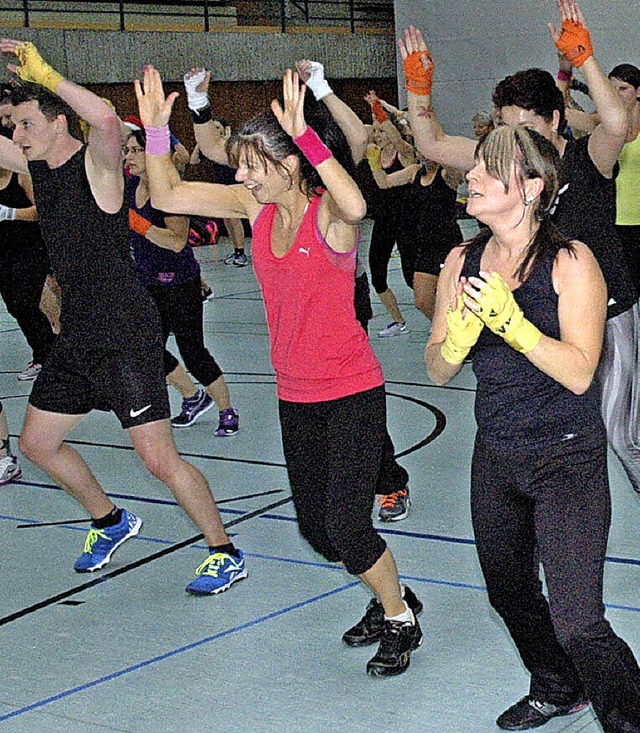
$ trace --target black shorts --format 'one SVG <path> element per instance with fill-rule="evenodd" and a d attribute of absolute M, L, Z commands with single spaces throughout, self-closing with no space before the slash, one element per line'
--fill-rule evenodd
<path fill-rule="evenodd" d="M 170 417 L 170 411 L 163 365 L 163 351 L 159 333 L 157 338 L 151 338 L 147 340 L 118 338 L 116 345 L 90 346 L 59 337 L 34 384 L 29 401 L 33 407 L 45 411 L 69 415 L 84 415 L 94 409 L 114 412 L 125 429 Z"/>

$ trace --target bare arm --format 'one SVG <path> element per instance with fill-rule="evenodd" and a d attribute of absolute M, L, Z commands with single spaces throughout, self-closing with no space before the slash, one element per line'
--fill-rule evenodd
<path fill-rule="evenodd" d="M 152 205 L 158 209 L 179 214 L 196 215 L 226 218 L 249 218 L 252 222 L 260 209 L 243 185 L 227 186 L 217 184 L 181 181 L 169 154 L 151 154 L 147 151 L 146 158 L 147 172 Z M 134 84 L 141 119 L 147 129 L 160 128 L 168 124 L 173 104 L 177 95 L 174 93 L 165 98 L 160 75 L 154 67 L 150 65 L 145 67 L 143 74 L 143 82 L 136 80 Z"/>
<path fill-rule="evenodd" d="M 153 225 L 149 228 L 146 234 L 147 239 L 154 244 L 164 249 L 168 249 L 177 253 L 183 250 L 187 243 L 189 231 L 189 218 L 180 216 L 168 216 L 164 218 L 165 224 L 165 228 Z"/>
<path fill-rule="evenodd" d="M 369 134 L 365 125 L 350 107 L 333 92 L 324 79 L 324 67 L 320 63 L 305 59 L 295 63 L 297 68 L 300 78 L 314 94 L 326 105 L 334 120 L 346 137 L 350 147 L 353 159 L 356 165 L 363 159 L 369 138 Z"/>
<path fill-rule="evenodd" d="M 0 167 L 16 172 L 24 174 L 28 174 L 28 166 L 27 161 L 19 147 L 7 138 L 0 136 Z"/>
<path fill-rule="evenodd" d="M 608 178 L 612 177 L 614 168 L 626 139 L 628 121 L 627 114 L 622 101 L 594 56 L 589 34 L 584 17 L 577 3 L 572 0 L 557 0 L 563 28 L 559 32 L 553 25 L 549 24 L 551 34 L 558 48 L 571 63 L 579 67 L 589 87 L 590 95 L 595 105 L 599 120 L 589 139 L 588 148 L 591 159 L 602 175 Z"/>

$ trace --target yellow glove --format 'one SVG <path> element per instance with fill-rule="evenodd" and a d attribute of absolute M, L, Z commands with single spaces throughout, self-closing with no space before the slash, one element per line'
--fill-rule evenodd
<path fill-rule="evenodd" d="M 447 336 L 441 348 L 441 354 L 444 360 L 451 364 L 461 364 L 477 341 L 484 326 L 483 322 L 470 310 L 464 304 L 462 296 L 458 296 L 455 308 L 449 307 L 446 314 Z"/>
<path fill-rule="evenodd" d="M 512 348 L 521 353 L 528 353 L 537 345 L 542 335 L 538 328 L 525 318 L 522 310 L 516 301 L 508 285 L 498 273 L 492 272 L 482 289 L 482 297 L 475 301 L 481 309 L 475 313 L 492 332 L 502 337 Z"/>
<path fill-rule="evenodd" d="M 20 63 L 16 71 L 19 78 L 25 81 L 35 83 L 45 87 L 55 93 L 57 85 L 62 81 L 64 77 L 56 71 L 42 58 L 34 44 L 30 42 L 24 42 L 19 45 L 16 50 L 16 54 Z"/>

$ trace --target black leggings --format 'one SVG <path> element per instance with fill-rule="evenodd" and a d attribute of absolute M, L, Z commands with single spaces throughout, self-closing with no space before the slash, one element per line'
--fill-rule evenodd
<path fill-rule="evenodd" d="M 591 702 L 605 733 L 624 733 L 626 722 L 640 727 L 640 671 L 630 648 L 613 631 L 604 616 L 603 595 L 603 571 L 611 512 L 606 453 L 605 431 L 594 435 L 578 436 L 539 453 L 502 454 L 476 439 L 472 468 L 471 508 L 478 553 L 491 604 L 503 619 L 531 676 L 530 693 L 536 699 L 555 704 L 568 704 L 585 695 Z M 546 602 L 539 577 L 538 557 L 543 566 L 550 600 Z"/>
<path fill-rule="evenodd" d="M 48 273 L 48 263 L 45 256 L 41 257 L 18 254 L 0 258 L 0 293 L 8 311 L 16 320 L 33 353 L 32 360 L 38 364 L 43 364 L 55 341 L 55 337 L 48 319 L 40 309 L 40 302 L 44 284 Z"/>
<path fill-rule="evenodd" d="M 372 525 L 372 508 L 386 433 L 385 387 L 379 387 L 332 401 L 312 403 L 295 403 L 279 400 L 279 408 L 284 454 L 300 532 L 316 551 L 331 562 L 342 562 L 349 573 L 359 575 L 367 571 L 380 559 L 387 546 Z"/>
<path fill-rule="evenodd" d="M 165 344 L 172 331 L 186 367 L 196 380 L 204 386 L 209 386 L 222 375 L 221 369 L 204 344 L 203 321 L 203 309 L 200 280 L 195 280 L 185 284 L 161 286 L 157 285 L 147 286 L 159 310 L 162 324 L 163 340 Z M 164 368 L 167 375 L 174 371 L 180 362 L 165 348 L 164 355 Z"/>

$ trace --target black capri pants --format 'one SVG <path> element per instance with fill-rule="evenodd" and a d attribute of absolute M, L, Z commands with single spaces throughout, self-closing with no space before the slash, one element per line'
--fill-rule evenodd
<path fill-rule="evenodd" d="M 330 562 L 342 562 L 349 573 L 359 575 L 367 571 L 380 559 L 387 545 L 373 528 L 372 509 L 386 432 L 386 411 L 384 386 L 335 400 L 312 403 L 296 403 L 279 400 L 279 408 L 284 454 L 300 532 L 316 551 Z"/>
<path fill-rule="evenodd" d="M 152 285 L 147 287 L 158 308 L 161 318 L 163 341 L 165 345 L 172 330 L 185 366 L 197 381 L 204 386 L 210 385 L 222 375 L 222 371 L 217 363 L 204 344 L 203 315 L 200 281 L 195 280 L 188 283 L 175 285 Z M 179 365 L 176 359 L 165 347 L 164 354 L 164 368 L 167 376 Z"/>

